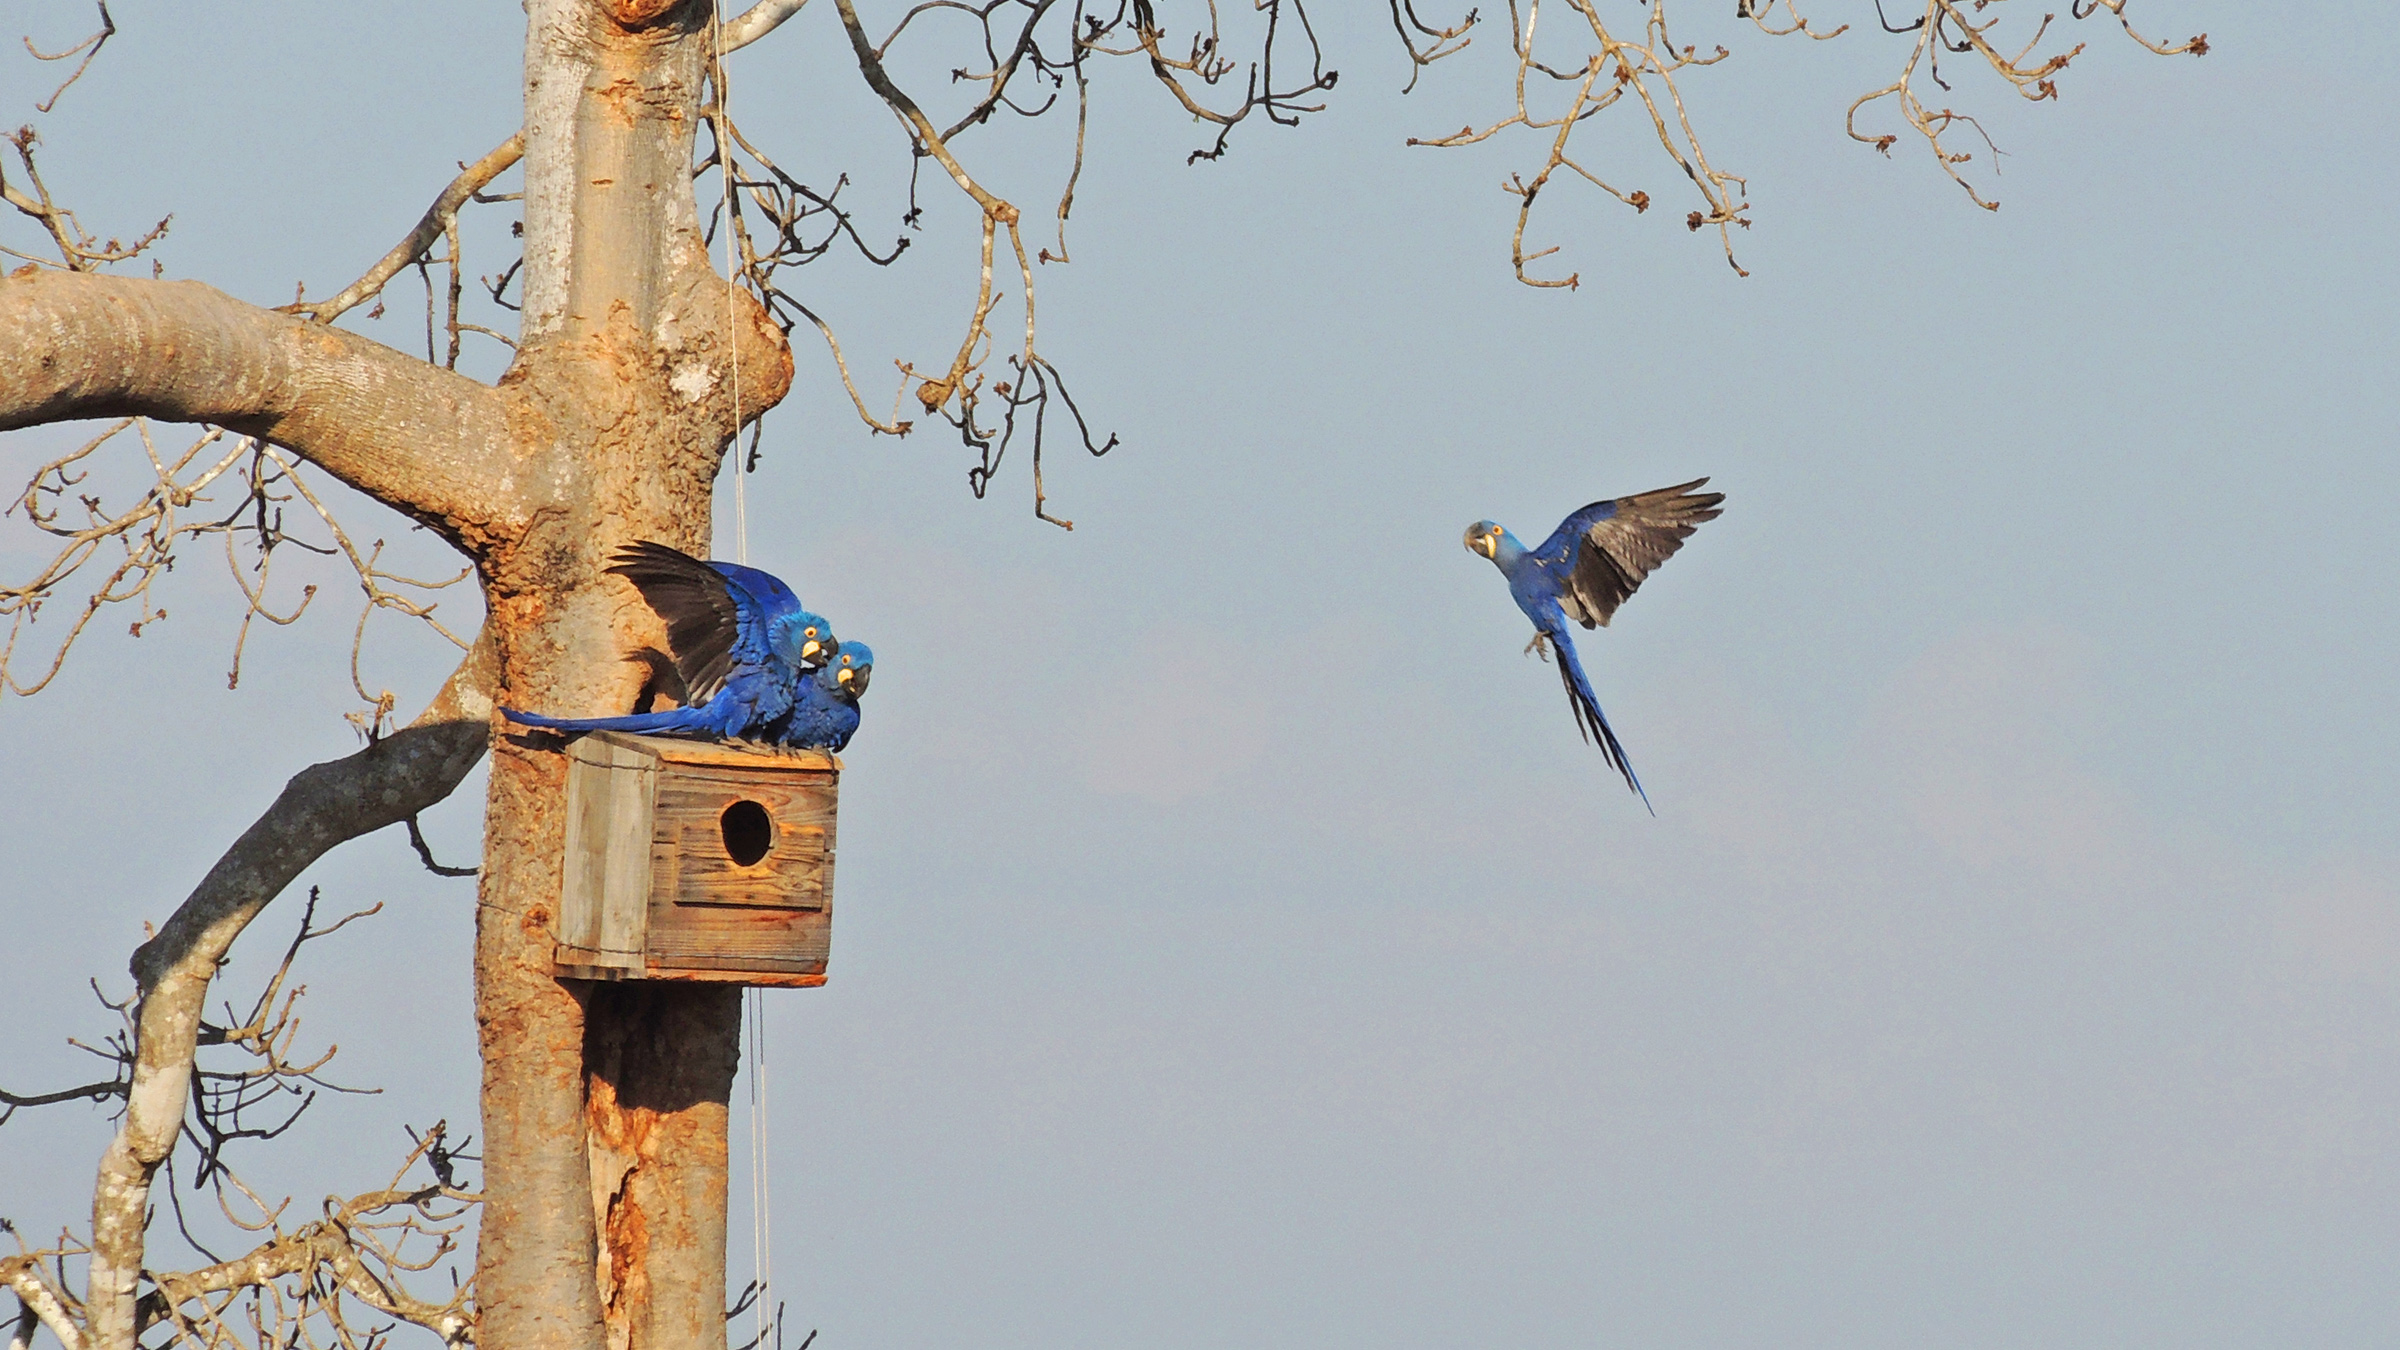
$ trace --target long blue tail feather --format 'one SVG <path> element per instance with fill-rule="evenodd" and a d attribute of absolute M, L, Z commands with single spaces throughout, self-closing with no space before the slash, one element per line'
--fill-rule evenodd
<path fill-rule="evenodd" d="M 1559 667 L 1579 728 L 1588 744 L 1597 741 L 1610 765 L 1619 771 L 1652 815 L 1656 814 L 1621 745 L 1601 710 L 1580 663 L 1579 656 L 1570 638 L 1563 632 L 1549 634 L 1560 658 Z"/>
<path fill-rule="evenodd" d="M 511 721 L 546 729 L 567 732 L 613 731 L 640 734 L 675 734 L 720 737 L 724 734 L 717 724 L 720 718 L 710 716 L 709 704 L 650 713 L 584 719 L 558 718 L 503 708 L 503 712 Z"/>

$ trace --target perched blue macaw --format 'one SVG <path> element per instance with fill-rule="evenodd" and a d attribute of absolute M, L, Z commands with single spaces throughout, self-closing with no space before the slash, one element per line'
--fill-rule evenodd
<path fill-rule="evenodd" d="M 768 728 L 762 738 L 780 745 L 838 753 L 845 748 L 861 723 L 859 700 L 868 687 L 874 660 L 872 650 L 862 642 L 841 642 L 836 656 L 802 682 L 792 709 Z"/>
<path fill-rule="evenodd" d="M 1579 728 L 1588 742 L 1597 741 L 1607 759 L 1648 807 L 1648 799 L 1598 704 L 1568 632 L 1569 619 L 1588 629 L 1604 625 L 1650 572 L 1678 550 L 1698 524 L 1718 517 L 1723 494 L 1694 492 L 1709 481 L 1705 477 L 1681 485 L 1588 505 L 1569 516 L 1538 548 L 1528 550 L 1510 533 L 1491 520 L 1479 521 L 1465 531 L 1465 547 L 1493 561 L 1508 580 L 1511 594 L 1538 630 L 1527 651 L 1556 646 L 1560 670 Z"/>
<path fill-rule="evenodd" d="M 667 711 L 567 720 L 503 708 L 509 719 L 528 725 L 569 732 L 604 730 L 765 740 L 768 728 L 791 713 L 806 677 L 833 657 L 837 645 L 826 620 L 805 610 L 789 587 L 768 573 L 730 562 L 703 562 L 661 543 L 641 542 L 619 551 L 606 571 L 629 579 L 665 623 L 670 651 L 662 676 L 672 676 L 668 690 L 684 705 Z"/>

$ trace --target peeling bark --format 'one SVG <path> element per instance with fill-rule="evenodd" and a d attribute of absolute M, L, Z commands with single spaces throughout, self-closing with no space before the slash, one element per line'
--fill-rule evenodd
<path fill-rule="evenodd" d="M 585 1047 L 594 1208 L 601 1238 L 596 1274 L 607 1321 L 609 1350 L 630 1346 L 697 1346 L 723 1342 L 729 1098 L 735 1073 L 741 1012 L 738 987 L 687 988 L 639 983 L 594 987 Z"/>

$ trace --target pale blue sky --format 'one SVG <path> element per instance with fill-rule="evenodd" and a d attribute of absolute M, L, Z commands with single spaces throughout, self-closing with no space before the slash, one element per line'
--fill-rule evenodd
<path fill-rule="evenodd" d="M 955 441 L 869 439 L 807 335 L 751 491 L 750 553 L 881 658 L 846 786 L 832 983 L 768 997 L 776 1278 L 819 1347 L 2382 1345 L 2400 1314 L 2400 847 L 2395 847 L 2395 296 L 2380 8 L 2147 4 L 2146 29 L 2212 35 L 2207 59 L 2153 59 L 2095 20 L 2059 103 L 2024 107 L 1972 72 L 1954 94 L 2010 152 L 1987 215 L 1905 141 L 1889 162 L 1841 136 L 1841 110 L 1898 60 L 1878 33 L 1816 46 L 1743 37 L 1712 2 L 1679 39 L 1736 49 L 1686 88 L 1714 160 L 1753 184 L 1738 280 L 1655 152 L 1612 161 L 1662 205 L 1645 217 L 1565 188 L 1544 223 L 1584 288 L 1536 294 L 1508 280 L 1505 175 L 1531 147 L 1405 148 L 1503 105 L 1501 33 L 1399 98 L 1405 73 L 1377 7 L 1317 16 L 1343 83 L 1308 126 L 1247 128 L 1224 163 L 1183 167 L 1198 130 L 1124 70 L 1102 83 L 1068 266 L 1041 272 L 1045 342 L 1118 453 L 1049 464 L 1067 535 L 1032 520 L 1021 463 L 976 504 Z M 166 266 L 266 304 L 345 283 L 400 235 L 453 170 L 515 126 L 516 8 L 426 5 L 398 32 L 299 7 L 126 4 L 111 49 L 45 127 L 50 181 L 112 233 L 176 212 Z M 102 1029 L 84 998 L 298 766 L 349 750 L 346 610 L 254 636 L 242 690 L 225 691 L 232 587 L 203 563 L 167 584 L 168 621 L 136 641 L 107 624 L 38 700 L 0 704 L 0 845 L 8 859 L 5 1083 L 49 1086 L 80 1067 L 61 1038 Z M 468 884 L 425 876 L 395 834 L 350 844 L 311 875 L 335 904 L 388 903 L 311 970 L 312 1022 L 385 1097 L 333 1103 L 269 1175 L 302 1197 L 367 1184 L 411 1121 L 473 1114 Z M 1500 580 L 1458 537 L 1487 514 L 1532 538 L 1580 503 L 1709 473 L 1729 503 L 1585 650 L 1602 698 L 1659 809 L 1653 820 L 1583 745 Z M 895 232 L 904 152 L 817 6 L 736 61 L 735 107 L 753 135 L 813 181 L 845 168 L 879 234 Z M 828 265 L 804 281 L 883 400 L 891 358 L 940 359 L 961 322 L 973 216 L 929 178 L 927 230 L 898 270 Z M 0 1211 L 37 1233 L 78 1217 L 105 1123 L 66 1107 L 0 1129 Z M 1005 190 L 1039 204 L 1063 165 L 1062 126 L 1009 129 L 979 152 Z M 370 636 L 368 677 L 421 704 L 448 658 L 396 624 Z M 0 3 L 0 36 L 81 37 L 85 9 Z M 474 847 L 480 798 L 465 791 L 426 822 L 454 860 Z M 12 118 L 48 90 L 21 52 L 0 62 Z M 408 285 L 369 333 L 406 345 Z M 21 573 L 35 552 L 10 517 L 0 561 Z M 12 470 L 67 436 L 0 441 Z"/>

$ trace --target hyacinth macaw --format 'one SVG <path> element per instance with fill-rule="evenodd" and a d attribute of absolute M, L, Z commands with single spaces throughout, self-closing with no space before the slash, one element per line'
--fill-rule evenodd
<path fill-rule="evenodd" d="M 1698 524 L 1718 517 L 1724 494 L 1695 492 L 1709 481 L 1704 477 L 1681 485 L 1589 505 L 1568 516 L 1540 546 L 1530 551 L 1500 525 L 1486 519 L 1467 528 L 1464 546 L 1494 562 L 1507 579 L 1513 598 L 1537 629 L 1528 652 L 1555 645 L 1561 673 L 1579 728 L 1588 742 L 1597 742 L 1607 759 L 1648 807 L 1648 798 L 1598 704 L 1566 626 L 1570 619 L 1588 629 L 1604 625 L 1649 573 L 1677 551 Z"/>
<path fill-rule="evenodd" d="M 872 650 L 862 642 L 841 642 L 836 655 L 802 682 L 792 709 L 767 728 L 763 738 L 781 745 L 837 753 L 844 749 L 861 724 L 859 700 L 868 687 L 874 660 Z"/>
<path fill-rule="evenodd" d="M 657 712 L 583 719 L 555 718 L 503 708 L 509 719 L 528 725 L 567 732 L 614 731 L 767 740 L 767 729 L 791 713 L 807 675 L 831 660 L 837 645 L 826 620 L 805 610 L 789 587 L 768 573 L 737 564 L 701 561 L 663 544 L 643 541 L 619 551 L 606 571 L 629 579 L 666 624 L 674 692 L 684 706 Z"/>

